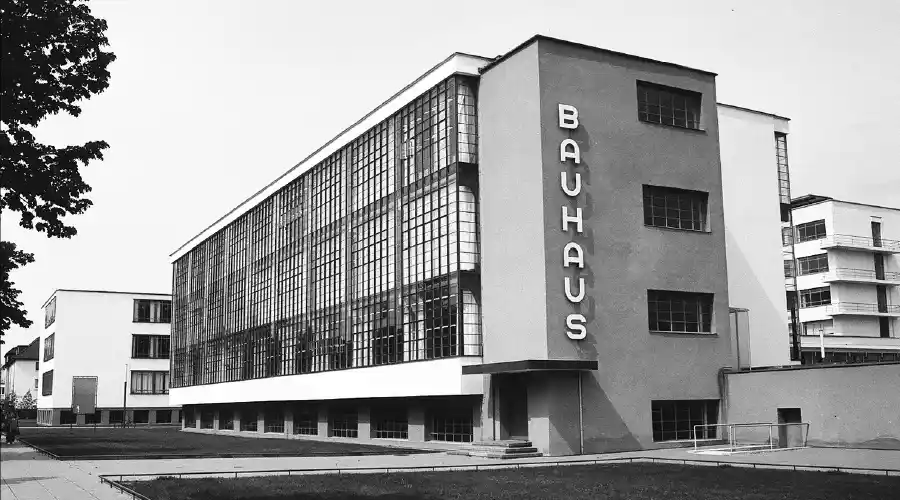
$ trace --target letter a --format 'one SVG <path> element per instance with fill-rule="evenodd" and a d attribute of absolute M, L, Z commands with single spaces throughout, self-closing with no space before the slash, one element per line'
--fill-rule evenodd
<path fill-rule="evenodd" d="M 586 329 L 584 325 L 586 322 L 586 318 L 581 314 L 571 314 L 567 316 L 566 323 L 568 329 L 566 333 L 568 337 L 573 340 L 583 340 L 586 336 Z M 572 330 L 577 330 L 577 332 L 570 331 Z"/>
<path fill-rule="evenodd" d="M 576 196 L 580 193 L 581 187 L 581 180 L 580 173 L 575 172 L 575 188 L 569 189 L 567 182 L 567 174 L 564 170 L 561 174 L 561 186 L 566 195 L 572 197 Z"/>
<path fill-rule="evenodd" d="M 571 280 L 568 276 L 564 278 L 565 288 L 565 292 L 567 299 L 571 302 L 576 303 L 580 303 L 583 299 L 585 295 L 585 286 L 583 278 L 579 278 L 579 292 L 576 296 L 571 293 Z"/>
<path fill-rule="evenodd" d="M 568 242 L 564 249 L 564 267 L 569 267 L 570 264 L 576 264 L 580 268 L 584 268 L 584 257 L 582 248 L 576 242 Z M 572 250 L 575 250 L 575 256 L 570 255 Z"/>
<path fill-rule="evenodd" d="M 573 106 L 564 104 L 558 104 L 559 127 L 566 129 L 575 129 L 579 126 L 578 113 L 577 109 Z"/>
<path fill-rule="evenodd" d="M 564 162 L 568 159 L 573 159 L 575 164 L 580 164 L 580 150 L 578 144 L 574 140 L 570 139 L 564 139 L 560 145 L 560 161 Z M 572 146 L 572 151 L 567 151 L 567 146 Z"/>

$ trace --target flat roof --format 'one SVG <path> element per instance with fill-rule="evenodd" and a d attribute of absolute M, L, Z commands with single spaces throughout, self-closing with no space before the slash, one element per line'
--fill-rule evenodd
<path fill-rule="evenodd" d="M 169 255 L 172 263 L 201 242 L 245 213 L 271 195 L 359 136 L 397 111 L 433 86 L 455 74 L 466 74 L 470 76 L 478 76 L 478 71 L 490 58 L 459 52 L 455 52 L 417 78 L 358 120 L 335 136 L 271 182 L 240 203 L 179 247 Z"/>
<path fill-rule="evenodd" d="M 541 40 L 554 42 L 574 47 L 587 49 L 607 54 L 631 59 L 646 62 L 663 65 L 670 67 L 692 71 L 713 76 L 717 76 L 717 74 L 712 72 L 673 63 L 629 54 L 580 43 L 539 34 L 536 34 L 504 54 L 497 57 L 487 65 L 480 70 L 482 74 L 488 71 L 511 56 L 535 42 Z"/>
<path fill-rule="evenodd" d="M 891 207 L 880 205 L 870 204 L 852 201 L 835 199 L 827 196 L 812 194 L 807 194 L 791 199 L 791 210 L 796 209 L 829 201 L 860 206 L 876 208 L 887 210 L 900 210 L 898 207 Z"/>
<path fill-rule="evenodd" d="M 171 293 L 141 292 L 130 292 L 116 291 L 100 290 L 78 289 L 55 289 L 41 307 L 45 307 L 54 296 L 59 292 L 89 293 L 117 294 L 136 295 L 147 295 L 171 297 Z"/>
<path fill-rule="evenodd" d="M 790 121 L 790 118 L 775 114 L 767 112 L 744 107 L 723 103 L 717 101 L 717 106 L 720 106 L 735 109 L 752 113 L 757 114 L 768 116 L 770 117 L 787 121 Z"/>

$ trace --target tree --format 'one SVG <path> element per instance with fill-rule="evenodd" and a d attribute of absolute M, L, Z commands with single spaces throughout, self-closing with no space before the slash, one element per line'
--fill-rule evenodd
<path fill-rule="evenodd" d="M 13 323 L 23 328 L 31 326 L 32 322 L 26 318 L 25 312 L 22 308 L 23 304 L 17 299 L 21 291 L 13 287 L 10 277 L 10 272 L 29 263 L 33 262 L 33 255 L 16 249 L 15 243 L 2 241 L 0 245 L 0 282 L 0 319 L 0 332 L 6 332 Z M 4 343 L 0 336 L 0 344 Z"/>
<path fill-rule="evenodd" d="M 2 22 L 2 83 L 0 91 L 0 150 L 0 212 L 7 210 L 20 213 L 20 226 L 44 233 L 49 237 L 71 238 L 78 231 L 63 220 L 64 216 L 84 213 L 93 203 L 83 196 L 92 189 L 82 179 L 79 169 L 93 160 L 103 160 L 102 151 L 109 147 L 105 141 L 94 141 L 60 148 L 38 142 L 31 131 L 48 115 L 66 112 L 76 117 L 81 113 L 79 102 L 105 90 L 109 84 L 108 66 L 115 58 L 114 53 L 102 50 L 108 45 L 106 21 L 94 17 L 82 0 L 5 0 L 0 7 Z M 3 243 L 3 258 L 12 264 L 3 264 L 2 303 L 0 335 L 13 324 L 25 327 L 29 323 L 8 272 L 33 261 L 33 255 L 17 249 L 14 244 Z"/>
<path fill-rule="evenodd" d="M 29 389 L 24 396 L 19 400 L 15 407 L 20 410 L 32 410 L 37 408 L 37 401 L 32 395 Z"/>

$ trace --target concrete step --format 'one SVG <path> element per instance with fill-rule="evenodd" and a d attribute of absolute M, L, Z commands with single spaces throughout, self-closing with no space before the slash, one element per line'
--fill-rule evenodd
<path fill-rule="evenodd" d="M 476 446 L 465 449 L 471 453 L 479 452 L 482 453 L 502 453 L 509 454 L 530 453 L 538 451 L 535 447 L 498 448 L 494 447 Z"/>
<path fill-rule="evenodd" d="M 532 442 L 523 440 L 497 440 L 495 441 L 476 441 L 471 443 L 471 446 L 480 447 L 505 448 L 532 447 Z"/>
<path fill-rule="evenodd" d="M 543 456 L 541 452 L 535 451 L 536 452 L 522 453 L 513 454 L 499 453 L 472 453 L 468 456 L 483 458 L 496 459 L 509 459 L 530 458 L 534 458 Z"/>

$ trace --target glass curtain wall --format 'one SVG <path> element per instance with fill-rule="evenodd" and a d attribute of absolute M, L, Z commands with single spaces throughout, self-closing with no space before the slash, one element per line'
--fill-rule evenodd
<path fill-rule="evenodd" d="M 172 387 L 178 387 L 468 355 L 481 356 L 481 342 L 477 189 L 477 138 L 474 81 L 455 75 L 426 92 L 394 115 L 369 130 L 178 259 L 173 268 Z"/>

